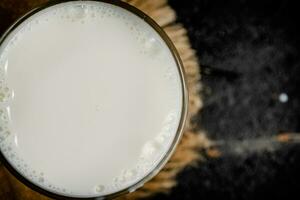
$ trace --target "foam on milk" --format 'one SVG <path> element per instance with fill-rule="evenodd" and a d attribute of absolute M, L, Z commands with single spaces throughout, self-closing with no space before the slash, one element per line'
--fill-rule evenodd
<path fill-rule="evenodd" d="M 0 148 L 5 157 L 18 172 L 35 184 L 49 191 L 67 196 L 80 197 L 91 197 L 110 194 L 126 188 L 139 181 L 154 169 L 168 150 L 176 133 L 182 110 L 182 95 L 180 77 L 175 60 L 167 46 L 157 33 L 139 17 L 119 7 L 105 3 L 89 1 L 76 1 L 56 5 L 39 12 L 25 21 L 7 37 L 0 47 Z"/>

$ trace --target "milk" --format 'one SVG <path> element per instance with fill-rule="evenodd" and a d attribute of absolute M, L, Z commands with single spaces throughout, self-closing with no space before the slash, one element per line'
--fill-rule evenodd
<path fill-rule="evenodd" d="M 153 171 L 169 150 L 174 140 L 182 116 L 183 94 L 180 74 L 175 60 L 170 50 L 158 33 L 142 19 L 124 9 L 111 4 L 89 1 L 74 1 L 55 5 L 41 11 L 28 18 L 11 33 L 0 46 L 0 148 L 2 153 L 15 170 L 32 183 L 46 190 L 60 195 L 72 197 L 93 197 L 111 194 L 132 186 Z"/>

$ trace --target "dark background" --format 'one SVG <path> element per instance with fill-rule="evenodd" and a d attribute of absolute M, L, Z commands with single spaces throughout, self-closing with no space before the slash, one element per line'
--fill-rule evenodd
<path fill-rule="evenodd" d="M 204 108 L 195 120 L 199 129 L 205 129 L 209 137 L 217 142 L 222 155 L 216 158 L 207 158 L 205 162 L 199 162 L 199 167 L 188 167 L 178 177 L 178 186 L 168 195 L 158 195 L 152 199 L 170 199 L 174 200 L 193 199 L 238 199 L 300 199 L 300 150 L 299 135 L 294 134 L 294 141 L 282 144 L 273 139 L 282 132 L 300 132 L 300 37 L 299 25 L 300 13 L 298 5 L 292 1 L 277 0 L 273 1 L 239 0 L 222 1 L 218 0 L 170 0 L 171 6 L 177 11 L 178 21 L 186 27 L 191 40 L 192 45 L 197 51 L 201 64 L 231 72 L 203 75 L 203 84 Z M 280 102 L 278 98 L 281 93 L 287 94 L 289 98 L 286 103 Z"/>
<path fill-rule="evenodd" d="M 169 0 L 171 5 L 176 11 L 178 15 L 178 21 L 186 27 L 193 47 L 197 52 L 201 64 L 219 70 L 227 70 L 227 72 L 219 72 L 208 75 L 204 72 L 202 79 L 204 86 L 202 93 L 204 100 L 204 108 L 194 120 L 200 130 L 205 129 L 210 139 L 216 141 L 221 156 L 213 158 L 204 153 L 206 160 L 198 163 L 198 167 L 188 167 L 178 175 L 178 184 L 170 194 L 161 194 L 151 198 L 157 200 L 163 199 L 178 200 L 205 199 L 239 200 L 248 199 L 300 199 L 300 156 L 300 134 L 293 134 L 294 142 L 278 143 L 276 136 L 286 132 L 300 133 L 300 34 L 299 27 L 300 11 L 296 2 L 285 0 L 226 0 Z M 0 7 L 0 32 L 4 31 L 21 11 L 16 11 L 15 16 Z M 278 97 L 281 93 L 287 94 L 289 98 L 286 103 L 279 102 Z M 6 3 L 10 0 L 0 0 L 0 3 Z M 20 7 L 23 2 L 19 0 Z"/>

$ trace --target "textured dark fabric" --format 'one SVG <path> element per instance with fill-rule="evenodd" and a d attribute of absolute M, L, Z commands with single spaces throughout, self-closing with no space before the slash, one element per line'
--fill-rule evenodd
<path fill-rule="evenodd" d="M 300 132 L 300 33 L 299 28 L 300 16 L 299 7 L 292 1 L 278 0 L 274 1 L 238 0 L 221 1 L 217 0 L 192 0 L 188 1 L 176 0 L 171 0 L 170 4 L 176 10 L 179 17 L 178 21 L 184 24 L 188 31 L 193 46 L 197 51 L 201 64 L 220 69 L 229 70 L 238 74 L 234 79 L 230 74 L 203 75 L 204 91 L 204 108 L 196 120 L 200 128 L 207 130 L 208 136 L 220 143 L 221 157 L 217 158 L 209 158 L 205 163 L 200 163 L 198 168 L 188 168 L 178 176 L 178 186 L 168 195 L 158 195 L 153 199 L 170 199 L 174 200 L 191 199 L 237 199 L 235 200 L 264 198 L 273 199 L 299 199 L 300 179 L 300 145 L 296 143 L 284 144 L 278 144 L 271 138 L 281 132 Z M 282 93 L 286 93 L 290 99 L 285 103 L 279 102 L 278 97 Z"/>
<path fill-rule="evenodd" d="M 178 186 L 168 195 L 158 195 L 152 199 L 186 200 L 191 199 L 237 199 L 235 200 L 264 198 L 271 199 L 299 199 L 298 192 L 300 188 L 300 144 L 279 145 L 273 142 L 271 137 L 283 131 L 294 132 L 300 132 L 300 41 L 299 20 L 300 16 L 299 7 L 292 1 L 280 0 L 234 0 L 223 1 L 217 0 L 170 0 L 171 6 L 176 10 L 179 17 L 178 21 L 184 24 L 188 31 L 193 46 L 196 50 L 202 64 L 215 68 L 230 70 L 237 73 L 238 77 L 227 74 L 203 76 L 204 90 L 204 108 L 195 120 L 201 128 L 206 130 L 210 138 L 220 142 L 221 158 L 207 158 L 206 162 L 201 162 L 197 168 L 189 167 L 178 176 Z M 0 6 L 0 32 L 4 31 L 13 21 L 17 15 L 14 11 Z M 290 100 L 286 103 L 279 103 L 278 96 L 282 93 L 288 94 Z M 0 0 L 2 3 L 11 1 Z"/>

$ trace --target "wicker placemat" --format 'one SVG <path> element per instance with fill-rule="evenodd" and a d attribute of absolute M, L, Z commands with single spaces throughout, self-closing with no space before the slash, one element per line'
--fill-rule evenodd
<path fill-rule="evenodd" d="M 199 111 L 202 106 L 202 102 L 199 93 L 201 89 L 200 79 L 199 64 L 194 50 L 192 49 L 187 36 L 186 31 L 183 26 L 175 22 L 176 18 L 176 14 L 172 8 L 167 4 L 167 0 L 125 0 L 129 3 L 142 10 L 154 19 L 166 32 L 174 43 L 182 59 L 186 73 L 189 92 L 189 111 L 186 128 L 181 141 L 174 154 L 170 160 L 159 174 L 149 182 L 145 184 L 142 188 L 132 193 L 119 198 L 120 199 L 137 199 L 150 196 L 156 193 L 163 192 L 168 192 L 176 183 L 176 175 L 185 167 L 194 163 L 201 158 L 201 156 L 198 151 L 199 148 L 206 148 L 210 145 L 210 141 L 206 138 L 204 133 L 198 131 L 194 131 L 195 128 L 191 120 Z M 17 180 L 2 166 L 0 166 L 0 199 L 21 199 L 23 200 L 48 199 L 25 186 Z M 2 30 L 1 26 L 7 26 L 7 24 L 3 25 L 1 23 L 7 23 L 7 20 L 13 20 L 32 8 L 42 3 L 46 2 L 46 0 L 0 0 L 0 11 L 1 17 L 0 24 L 0 30 Z"/>

